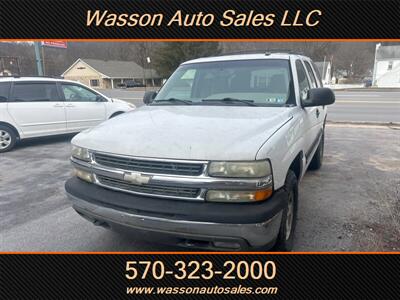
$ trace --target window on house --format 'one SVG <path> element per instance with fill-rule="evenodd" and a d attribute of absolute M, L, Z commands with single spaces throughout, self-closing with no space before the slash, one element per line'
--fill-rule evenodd
<path fill-rule="evenodd" d="M 388 66 L 388 70 L 392 70 L 393 68 L 393 61 L 389 61 Z"/>
<path fill-rule="evenodd" d="M 93 87 L 98 87 L 99 85 L 99 80 L 97 79 L 94 79 L 90 80 L 90 86 Z"/>

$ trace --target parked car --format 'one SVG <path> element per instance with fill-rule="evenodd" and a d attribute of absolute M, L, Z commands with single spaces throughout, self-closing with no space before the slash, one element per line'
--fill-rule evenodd
<path fill-rule="evenodd" d="M 129 81 L 126 81 L 117 85 L 120 88 L 127 88 L 142 87 L 146 87 L 146 85 L 141 82 L 136 81 L 132 80 L 127 80 Z"/>
<path fill-rule="evenodd" d="M 119 114 L 132 110 L 136 107 L 124 101 L 110 98 L 82 84 L 72 81 L 42 77 L 2 77 L 0 81 L 0 152 L 10 151 L 20 139 L 78 132 L 96 125 Z"/>
<path fill-rule="evenodd" d="M 75 176 L 66 182 L 66 190 L 74 209 L 81 215 L 95 224 L 114 229 L 123 228 L 138 232 L 137 237 L 148 236 L 168 237 L 167 241 L 181 246 L 223 250 L 266 249 L 292 250 L 298 207 L 298 185 L 307 169 L 319 170 L 323 160 L 327 106 L 336 100 L 332 90 L 323 87 L 311 58 L 292 54 L 267 54 L 223 56 L 198 59 L 182 63 L 159 92 L 147 92 L 143 100 L 147 105 L 89 131 L 74 136 L 71 161 L 75 169 Z"/>

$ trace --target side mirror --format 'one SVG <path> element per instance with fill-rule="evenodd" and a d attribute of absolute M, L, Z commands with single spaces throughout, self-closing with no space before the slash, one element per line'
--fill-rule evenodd
<path fill-rule="evenodd" d="M 157 92 L 152 91 L 149 91 L 145 92 L 143 99 L 143 102 L 147 105 L 151 103 L 154 99 L 157 94 Z"/>
<path fill-rule="evenodd" d="M 308 95 L 307 99 L 302 101 L 302 106 L 304 107 L 323 106 L 333 104 L 335 101 L 335 96 L 333 91 L 329 88 L 313 88 L 308 91 Z"/>

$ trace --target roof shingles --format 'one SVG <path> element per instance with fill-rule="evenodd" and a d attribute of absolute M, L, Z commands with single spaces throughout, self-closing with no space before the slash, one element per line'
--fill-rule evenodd
<path fill-rule="evenodd" d="M 379 47 L 377 53 L 376 57 L 378 60 L 381 59 L 400 59 L 400 45 L 398 46 L 395 45 L 391 46 L 383 46 Z"/>
<path fill-rule="evenodd" d="M 108 61 L 93 59 L 82 59 L 81 60 L 99 72 L 111 78 L 143 78 L 143 74 L 147 78 L 158 77 L 157 71 L 149 69 L 144 69 L 133 61 L 120 61 L 108 60 Z"/>

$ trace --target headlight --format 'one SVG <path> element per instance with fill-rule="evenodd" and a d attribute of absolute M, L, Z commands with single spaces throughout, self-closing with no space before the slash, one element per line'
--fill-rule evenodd
<path fill-rule="evenodd" d="M 128 105 L 131 109 L 135 109 L 136 107 L 134 104 L 128 103 Z"/>
<path fill-rule="evenodd" d="M 252 191 L 232 191 L 212 190 L 208 191 L 206 196 L 206 200 L 212 202 L 225 202 L 234 203 L 249 202 L 253 202 L 262 201 L 268 198 L 272 195 L 272 187 L 268 187 L 268 188 L 260 190 Z"/>
<path fill-rule="evenodd" d="M 72 146 L 72 157 L 73 157 L 80 160 L 86 161 L 90 161 L 90 155 L 88 149 L 80 147 L 73 145 Z"/>
<path fill-rule="evenodd" d="M 246 178 L 256 178 L 265 177 L 271 175 L 271 167 L 269 161 L 264 160 L 262 161 L 234 162 L 211 162 L 209 166 L 208 171 L 209 176 L 218 177 Z"/>

